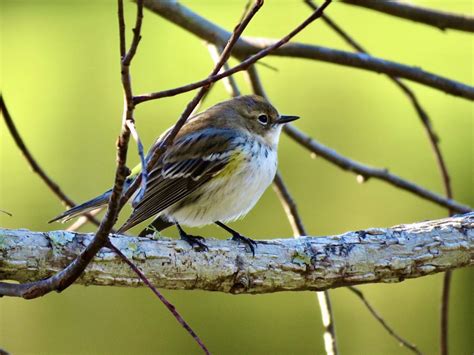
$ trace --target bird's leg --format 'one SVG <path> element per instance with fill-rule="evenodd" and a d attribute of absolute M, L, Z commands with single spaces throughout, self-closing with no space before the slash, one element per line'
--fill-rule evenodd
<path fill-rule="evenodd" d="M 208 249 L 207 245 L 202 241 L 206 240 L 203 237 L 199 236 L 195 236 L 187 234 L 177 222 L 176 225 L 179 231 L 180 237 L 181 239 L 185 241 L 193 247 L 200 251 L 207 251 Z"/>
<path fill-rule="evenodd" d="M 241 234 L 222 223 L 222 222 L 217 221 L 214 223 L 228 232 L 232 234 L 232 240 L 242 242 L 248 245 L 253 255 L 255 255 L 255 249 L 257 246 L 257 242 L 247 237 L 241 235 Z"/>

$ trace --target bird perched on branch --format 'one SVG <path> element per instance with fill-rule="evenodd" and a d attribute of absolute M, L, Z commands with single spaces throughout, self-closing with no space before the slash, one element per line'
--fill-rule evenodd
<path fill-rule="evenodd" d="M 219 103 L 203 112 L 195 115 L 188 120 L 156 164 L 150 168 L 145 190 L 138 193 L 132 204 L 134 211 L 118 232 L 123 232 L 155 215 L 155 220 L 139 236 L 144 236 L 151 231 L 160 231 L 173 224 L 177 226 L 181 237 L 194 247 L 201 249 L 207 249 L 202 237 L 188 235 L 181 226 L 202 226 L 215 223 L 233 235 L 232 239 L 246 243 L 254 254 L 256 242 L 242 235 L 224 224 L 242 217 L 253 207 L 273 180 L 277 170 L 277 147 L 282 127 L 286 123 L 296 120 L 298 116 L 289 116 L 279 115 L 276 109 L 264 98 L 252 95 L 235 98 Z M 111 189 L 100 196 L 68 210 L 50 221 L 67 220 L 107 204 L 111 194 Z M 141 172 L 141 166 L 137 166 L 126 179 L 125 190 Z M 169 129 L 154 144 L 156 148 L 164 138 Z"/>

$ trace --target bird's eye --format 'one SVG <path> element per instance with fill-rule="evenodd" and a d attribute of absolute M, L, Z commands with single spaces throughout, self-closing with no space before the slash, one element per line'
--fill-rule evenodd
<path fill-rule="evenodd" d="M 264 125 L 268 124 L 268 122 L 269 120 L 267 115 L 266 114 L 263 114 L 259 115 L 257 119 L 260 124 Z"/>

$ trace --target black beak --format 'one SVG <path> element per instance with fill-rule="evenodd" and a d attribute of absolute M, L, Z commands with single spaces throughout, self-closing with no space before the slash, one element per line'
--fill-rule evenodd
<path fill-rule="evenodd" d="M 296 120 L 300 118 L 299 116 L 281 115 L 280 116 L 275 122 L 277 124 L 283 124 L 291 122 Z"/>

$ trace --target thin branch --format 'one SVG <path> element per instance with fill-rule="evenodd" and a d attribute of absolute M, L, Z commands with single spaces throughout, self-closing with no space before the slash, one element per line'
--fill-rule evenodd
<path fill-rule="evenodd" d="M 128 171 L 125 165 L 130 135 L 130 131 L 126 123 L 129 120 L 133 120 L 133 114 L 134 106 L 132 101 L 127 100 L 127 96 L 126 79 L 130 85 L 130 79 L 128 71 L 128 66 L 122 66 L 122 79 L 124 82 L 124 88 L 126 92 L 126 103 L 124 111 L 122 127 L 120 135 L 117 141 L 117 165 L 114 185 L 105 216 L 101 222 L 97 231 L 93 239 L 81 253 L 70 263 L 60 271 L 54 275 L 46 279 L 17 285 L 9 283 L 0 283 L 0 295 L 4 295 L 20 297 L 28 299 L 40 297 L 54 290 L 60 292 L 72 284 L 80 276 L 99 250 L 105 245 L 108 240 L 108 236 L 112 229 L 117 219 L 121 206 L 119 202 L 123 191 L 124 184 Z M 120 48 L 121 54 L 125 42 L 124 33 L 124 21 L 119 19 Z M 121 0 L 118 0 L 119 17 L 123 17 L 123 5 Z M 143 2 L 139 0 L 136 7 L 143 7 Z M 139 28 L 134 34 L 134 36 L 140 36 Z M 135 39 L 131 42 L 138 44 Z M 142 10 L 137 10 L 138 15 Z M 131 54 L 130 60 L 134 57 Z"/>
<path fill-rule="evenodd" d="M 450 293 L 452 277 L 452 271 L 448 269 L 445 273 L 443 277 L 442 290 L 440 312 L 440 355 L 448 355 L 449 351 L 448 343 L 449 317 L 449 305 Z"/>
<path fill-rule="evenodd" d="M 198 92 L 188 104 L 178 120 L 166 136 L 157 146 L 153 148 L 147 161 L 147 167 L 153 167 L 174 139 L 191 114 L 208 91 L 210 90 L 212 83 L 208 83 L 210 85 L 202 86 Z M 235 28 L 232 34 L 228 40 L 217 63 L 214 67 L 209 76 L 210 78 L 217 74 L 229 58 L 232 50 L 234 46 L 237 42 L 240 36 L 254 16 L 263 5 L 263 0 L 256 0 L 254 4 Z M 127 191 L 121 199 L 121 205 L 123 206 L 133 194 L 136 190 L 141 180 L 138 176 L 129 187 Z M 136 99 L 134 104 L 137 104 Z"/>
<path fill-rule="evenodd" d="M 240 36 L 254 16 L 263 5 L 263 0 L 257 0 L 247 14 L 235 28 L 226 45 L 223 50 L 217 63 L 208 78 L 210 78 L 216 75 L 221 69 L 227 61 L 235 44 L 236 44 Z M 203 86 L 188 105 L 175 125 L 161 145 L 160 148 L 164 148 L 171 143 L 195 107 L 204 95 L 209 89 L 212 83 L 209 83 L 209 85 Z"/>
<path fill-rule="evenodd" d="M 0 214 L 1 213 L 5 214 L 11 217 L 14 216 L 9 212 L 4 210 L 0 210 Z"/>
<path fill-rule="evenodd" d="M 234 293 L 265 293 L 282 291 L 323 290 L 338 287 L 369 283 L 399 282 L 405 279 L 420 277 L 456 268 L 474 265 L 474 213 L 443 219 L 396 226 L 391 228 L 374 228 L 346 233 L 331 237 L 311 237 L 259 240 L 255 256 L 245 251 L 245 246 L 230 240 L 205 239 L 209 250 L 205 252 L 196 251 L 184 241 L 165 238 L 157 240 L 115 235 L 110 237 L 111 242 L 139 267 L 156 287 L 171 289 L 196 289 Z M 3 278 L 22 282 L 48 276 L 69 263 L 93 238 L 93 234 L 70 233 L 64 231 L 36 232 L 0 229 L 0 254 L 2 258 L 0 273 Z M 141 286 L 136 276 L 113 251 L 103 248 L 77 281 L 79 284 Z M 6 294 L 5 290 L 0 283 L 0 293 Z"/>
<path fill-rule="evenodd" d="M 81 215 L 80 217 L 76 219 L 76 221 L 67 228 L 66 231 L 73 232 L 78 230 L 87 223 L 89 222 L 86 216 L 87 215 Z M 91 216 L 94 217 L 102 211 L 105 207 L 103 207 L 92 211 L 87 214 Z"/>
<path fill-rule="evenodd" d="M 283 207 L 293 231 L 293 235 L 296 236 L 307 235 L 303 223 L 297 209 L 297 206 L 294 200 L 286 186 L 279 172 L 277 172 L 273 182 L 273 187 Z"/>
<path fill-rule="evenodd" d="M 136 202 L 140 201 L 146 189 L 148 178 L 148 170 L 146 166 L 146 160 L 143 145 L 136 129 L 134 121 L 130 120 L 127 120 L 126 123 L 129 130 L 137 145 L 137 149 L 140 160 L 140 163 L 142 168 L 140 173 L 141 177 L 141 185 L 142 187 L 139 193 L 135 199 Z"/>
<path fill-rule="evenodd" d="M 416 66 L 410 66 L 358 53 L 354 53 L 295 42 L 296 43 L 288 43 L 277 49 L 265 54 L 294 57 L 325 61 L 336 64 L 358 68 L 408 79 L 463 98 L 474 100 L 474 87 L 425 71 Z M 230 36 L 229 32 L 200 16 L 177 2 L 153 0 L 145 0 L 145 6 L 152 11 L 176 24 L 210 43 L 220 44 L 225 42 Z M 138 103 L 158 98 L 172 96 L 195 89 L 247 68 L 249 64 L 244 62 L 239 65 L 213 77 L 173 89 L 154 93 L 137 96 L 134 101 Z M 276 45 L 279 41 L 271 39 L 243 37 L 236 43 L 232 54 L 238 58 L 244 57 L 261 52 Z M 249 59 L 253 60 L 253 55 Z"/>
<path fill-rule="evenodd" d="M 186 330 L 196 341 L 204 352 L 206 354 L 210 354 L 209 350 L 190 326 L 179 313 L 176 309 L 174 305 L 169 302 L 158 290 L 148 279 L 142 271 L 110 241 L 107 243 L 107 247 L 114 251 L 133 271 L 136 275 L 137 274 L 142 281 L 146 286 L 152 290 L 152 291 L 166 307 Z"/>
<path fill-rule="evenodd" d="M 173 89 L 155 93 L 137 96 L 135 98 L 135 104 L 167 96 L 171 96 L 201 87 L 205 87 L 221 79 L 240 71 L 245 70 L 260 59 L 266 56 L 290 41 L 295 36 L 315 20 L 321 16 L 325 8 L 330 4 L 332 0 L 326 0 L 321 7 L 320 7 L 315 11 L 305 20 L 288 34 L 278 41 L 268 46 L 244 60 L 238 65 L 219 74 L 218 71 L 213 72 L 208 78 L 196 83 L 190 84 L 177 89 Z M 232 47 L 236 45 L 238 38 L 235 38 L 232 44 Z M 232 34 L 228 41 L 233 40 L 234 35 Z M 230 56 L 230 51 L 225 55 Z M 173 95 L 169 95 L 169 93 L 174 93 Z"/>
<path fill-rule="evenodd" d="M 273 186 L 285 211 L 288 220 L 292 228 L 294 237 L 297 238 L 307 234 L 301 218 L 298 212 L 296 204 L 278 171 L 275 176 Z M 327 355 L 337 355 L 338 353 L 336 334 L 334 323 L 334 315 L 332 309 L 329 293 L 325 290 L 317 293 L 318 302 L 321 313 L 324 330 L 323 338 Z M 246 72 L 253 91 L 256 94 L 266 98 L 264 89 L 255 66 L 251 66 Z"/>
<path fill-rule="evenodd" d="M 140 200 L 146 188 L 148 176 L 148 170 L 147 163 L 145 158 L 143 146 L 135 127 L 134 112 L 135 105 L 133 101 L 133 93 L 131 84 L 130 67 L 131 62 L 134 57 L 141 38 L 141 30 L 143 15 L 143 0 L 137 0 L 137 10 L 135 27 L 133 30 L 133 39 L 129 51 L 125 54 L 121 51 L 121 72 L 122 84 L 125 98 L 124 103 L 124 114 L 123 129 L 133 136 L 137 144 L 139 154 L 141 163 L 141 169 L 140 180 L 142 184 L 142 189 L 139 195 L 135 199 Z M 141 270 L 116 248 L 109 238 L 107 243 L 108 247 L 114 250 L 117 255 L 130 266 L 130 267 L 152 291 L 167 308 L 181 325 L 192 337 L 206 354 L 210 354 L 208 350 L 201 340 L 191 327 L 187 324 L 175 308 L 152 284 Z M 122 50 L 122 43 L 125 43 L 124 31 L 124 17 L 122 0 L 119 0 L 119 27 L 121 48 Z M 123 196 L 118 201 L 119 211 L 123 206 Z"/>
<path fill-rule="evenodd" d="M 442 174 L 446 189 L 450 191 L 449 177 L 444 159 L 440 151 L 438 138 L 433 129 L 430 118 L 419 102 L 418 98 L 410 88 L 397 78 L 392 76 L 388 76 L 406 95 L 414 107 L 426 132 Z M 410 344 L 394 332 L 369 303 L 361 291 L 350 286 L 349 289 L 358 295 L 373 316 L 381 323 L 383 327 L 403 345 L 407 347 L 416 353 L 421 354 L 415 345 Z M 324 22 L 333 30 L 350 46 L 357 51 L 361 53 L 369 54 L 365 48 L 352 37 L 327 15 L 323 13 L 322 20 Z M 305 0 L 305 3 L 314 11 L 318 6 L 311 0 Z M 448 198 L 452 197 L 449 193 Z"/>
<path fill-rule="evenodd" d="M 394 329 L 390 326 L 388 324 L 378 313 L 371 305 L 367 300 L 362 292 L 355 287 L 351 286 L 347 288 L 358 296 L 365 306 L 376 319 L 392 337 L 396 338 L 401 344 L 409 349 L 413 352 L 420 355 L 422 354 L 420 350 L 414 344 L 410 343 L 402 337 L 396 333 Z"/>
<path fill-rule="evenodd" d="M 408 97 L 415 109 L 425 130 L 436 159 L 437 165 L 441 175 L 447 199 L 453 199 L 452 189 L 448 169 L 440 149 L 438 136 L 435 132 L 430 119 L 428 115 L 421 105 L 418 99 L 412 90 L 399 79 L 390 75 L 389 77 Z M 441 304 L 440 331 L 440 346 L 442 355 L 448 355 L 448 337 L 449 303 L 449 299 L 451 279 L 451 271 L 447 271 L 443 278 L 443 282 Z M 353 38 L 338 25 L 328 16 L 323 13 L 322 20 L 337 33 L 351 46 L 357 51 L 363 53 L 368 54 L 368 52 Z M 398 6 L 401 4 L 393 3 L 384 3 L 369 1 L 368 3 L 376 6 L 389 7 Z M 304 0 L 314 11 L 317 7 L 312 0 Z M 454 212 L 450 210 L 450 216 Z M 358 1 L 357 5 L 361 5 Z"/>
<path fill-rule="evenodd" d="M 245 72 L 245 76 L 246 80 L 250 85 L 252 89 L 252 90 L 255 94 L 263 97 L 267 97 L 265 90 L 260 80 L 257 70 L 256 65 L 251 65 Z"/>
<path fill-rule="evenodd" d="M 414 92 L 398 78 L 390 75 L 388 76 L 406 95 L 412 104 L 424 128 L 429 140 L 439 168 L 442 177 L 445 190 L 448 199 L 452 199 L 452 192 L 448 170 L 439 145 L 439 139 L 433 128 L 431 119 L 423 108 Z M 327 15 L 323 14 L 322 20 L 352 47 L 360 53 L 369 54 L 367 50 L 337 24 Z M 305 2 L 314 11 L 318 6 L 311 0 L 305 0 Z"/>
<path fill-rule="evenodd" d="M 125 21 L 123 3 L 123 1 L 118 0 L 117 4 L 118 6 L 117 16 L 119 23 L 118 22 L 119 32 L 119 44 L 120 56 L 121 62 L 126 55 L 126 40 L 125 27 L 126 29 Z"/>
<path fill-rule="evenodd" d="M 0 94 L 0 109 L 5 122 L 10 133 L 19 149 L 31 168 L 40 178 L 46 185 L 60 200 L 64 205 L 70 208 L 75 206 L 75 204 L 61 189 L 58 184 L 53 181 L 40 166 L 27 147 L 17 129 L 7 107 L 2 94 Z M 89 214 L 84 214 L 85 218 L 96 226 L 98 226 L 100 222 L 91 215 Z"/>
<path fill-rule="evenodd" d="M 133 36 L 132 43 L 130 47 L 128 52 L 124 56 L 122 50 L 122 43 L 121 46 L 121 51 L 122 65 L 128 67 L 130 64 L 136 53 L 137 48 L 139 43 L 141 39 L 141 30 L 143 19 L 143 0 L 137 0 L 137 9 L 135 26 L 133 29 Z M 119 25 L 121 33 L 120 34 L 120 42 L 125 44 L 125 37 L 122 32 L 125 28 L 124 23 L 124 17 L 119 15 Z M 118 6 L 122 6 L 122 10 L 121 14 L 123 14 L 123 5 L 121 4 Z"/>
<path fill-rule="evenodd" d="M 226 90 L 230 93 L 232 97 L 236 97 L 241 95 L 240 91 L 235 80 L 233 76 L 228 76 L 222 80 Z M 217 65 L 217 61 L 218 62 L 220 54 L 222 51 L 222 47 L 209 43 L 208 42 L 207 47 L 212 58 Z M 227 62 L 222 66 L 224 67 L 218 72 L 220 73 L 230 68 Z"/>
<path fill-rule="evenodd" d="M 116 248 L 108 241 L 108 246 L 116 252 L 137 274 L 144 283 L 148 286 L 179 322 L 191 335 L 206 354 L 210 354 L 208 350 L 197 335 L 180 315 L 172 304 L 151 284 L 143 273 L 128 259 Z M 142 20 L 143 3 L 137 3 L 137 22 L 134 31 L 134 39 L 131 47 L 122 62 L 122 78 L 127 77 L 129 79 L 123 80 L 125 95 L 125 103 L 133 101 L 126 99 L 132 97 L 131 83 L 129 77 L 129 65 L 136 51 L 137 46 L 140 39 L 140 31 Z M 124 128 L 128 128 L 130 132 L 136 141 L 138 146 L 138 150 L 141 160 L 142 166 L 145 166 L 143 146 L 134 125 L 133 116 L 133 106 L 126 105 L 125 110 L 127 117 L 131 117 L 132 119 L 125 118 L 124 124 Z M 123 4 L 120 0 L 118 4 L 120 44 L 121 57 L 124 57 L 125 37 L 125 23 L 123 13 Z M 78 221 L 67 230 L 74 230 L 81 227 L 86 218 L 82 217 L 84 219 Z M 142 170 L 143 181 L 146 183 L 147 177 Z M 15 286 L 7 286 L 7 290 L 13 291 Z M 101 209 L 97 209 L 94 213 L 99 213 Z M 13 123 L 10 118 L 11 125 L 14 129 Z M 63 192 L 63 197 L 68 198 Z M 18 288 L 16 292 L 20 291 Z M 19 138 L 18 134 L 15 135 Z M 119 201 L 118 197 L 116 200 Z"/>
<path fill-rule="evenodd" d="M 316 292 L 319 306 L 321 311 L 322 321 L 324 328 L 324 333 L 323 338 L 327 355 L 334 355 L 338 354 L 338 351 L 334 319 L 329 292 L 327 290 Z M 295 203 L 280 174 L 277 172 L 274 181 L 274 188 L 286 213 L 288 219 L 293 230 L 294 237 L 298 238 L 307 234 L 297 209 L 296 203 Z"/>
<path fill-rule="evenodd" d="M 338 354 L 334 323 L 334 318 L 328 290 L 316 292 L 318 303 L 320 307 L 323 326 L 324 326 L 324 332 L 323 337 L 325 346 L 326 354 L 329 355 L 336 355 Z"/>
<path fill-rule="evenodd" d="M 225 88 L 227 92 L 229 92 L 232 97 L 236 97 L 241 95 L 236 82 L 233 76 L 228 77 L 223 79 L 223 83 Z M 214 62 L 214 65 L 218 63 L 220 56 L 223 50 L 223 46 L 218 46 L 210 43 L 206 43 L 206 45 L 210 54 L 211 58 Z M 211 90 L 215 86 L 212 86 L 205 94 L 193 110 L 190 116 L 195 115 L 199 110 L 201 105 L 203 104 Z M 228 70 L 230 65 L 226 62 L 220 72 L 224 70 Z"/>
<path fill-rule="evenodd" d="M 124 110 L 125 114 L 123 123 L 134 139 L 137 145 L 137 149 L 142 167 L 140 175 L 141 174 L 142 192 L 145 190 L 148 176 L 148 171 L 145 162 L 145 156 L 142 144 L 135 126 L 134 111 L 135 107 L 130 72 L 130 65 L 136 53 L 141 37 L 141 29 L 143 21 L 143 0 L 138 0 L 137 5 L 135 25 L 133 29 L 133 36 L 131 45 L 128 51 L 126 52 L 125 22 L 123 8 L 123 0 L 118 0 L 118 12 L 119 30 L 120 52 L 121 78 L 124 95 Z M 137 200 L 140 200 L 141 195 L 137 195 Z"/>
<path fill-rule="evenodd" d="M 217 63 L 214 67 L 209 76 L 211 78 L 219 72 L 228 59 L 234 46 L 237 42 L 240 36 L 247 26 L 253 17 L 263 5 L 263 0 L 257 0 L 247 14 L 235 28 L 224 48 Z M 210 88 L 212 83 L 210 81 L 209 85 L 202 86 L 198 92 L 188 105 L 170 132 L 160 145 L 159 148 L 151 159 L 152 162 L 158 158 L 160 154 L 160 150 L 164 150 L 171 143 L 194 109 L 205 94 Z"/>
<path fill-rule="evenodd" d="M 386 169 L 375 168 L 350 159 L 338 153 L 334 150 L 318 142 L 296 128 L 290 125 L 286 125 L 283 130 L 297 142 L 310 151 L 345 170 L 358 174 L 358 178 L 360 177 L 362 182 L 372 178 L 378 179 L 400 188 L 432 202 L 460 213 L 464 213 L 472 211 L 471 207 L 462 204 L 453 200 L 444 197 L 391 173 Z"/>
<path fill-rule="evenodd" d="M 453 29 L 470 32 L 474 32 L 474 17 L 468 15 L 462 14 L 451 13 L 423 7 L 400 1 L 359 0 L 340 0 L 345 3 L 366 8 L 394 16 L 425 24 L 436 27 L 442 30 Z"/>

